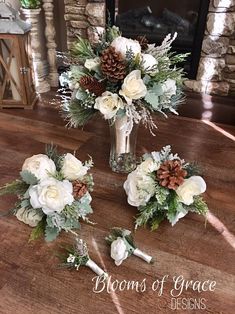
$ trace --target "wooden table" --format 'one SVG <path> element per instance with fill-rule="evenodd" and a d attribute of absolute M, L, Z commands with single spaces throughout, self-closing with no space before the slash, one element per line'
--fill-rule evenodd
<path fill-rule="evenodd" d="M 235 259 L 234 250 L 224 237 L 209 224 L 205 228 L 205 218 L 191 213 L 172 228 L 167 221 L 163 223 L 156 232 L 151 232 L 147 229 L 139 228 L 135 235 L 135 239 L 140 248 L 153 256 L 156 264 L 150 265 L 133 256 L 127 260 L 119 267 L 115 266 L 109 255 L 109 249 L 104 240 L 111 227 L 118 226 L 133 230 L 133 218 L 137 213 L 136 209 L 128 205 L 122 186 L 126 176 L 112 173 L 108 166 L 109 140 L 107 125 L 98 119 L 85 127 L 84 131 L 72 129 L 66 130 L 62 120 L 54 109 L 42 104 L 34 111 L 12 110 L 1 110 L 0 115 L 0 185 L 17 177 L 18 173 L 25 158 L 44 151 L 44 143 L 53 142 L 61 147 L 61 151 L 77 150 L 77 156 L 85 160 L 88 153 L 93 156 L 95 166 L 93 170 L 95 185 L 92 205 L 95 212 L 90 218 L 98 224 L 93 226 L 82 224 L 81 236 L 87 241 L 90 248 L 90 256 L 112 276 L 112 281 L 146 281 L 146 292 L 126 291 L 107 292 L 106 288 L 101 293 L 94 293 L 93 273 L 85 267 L 78 272 L 57 268 L 59 261 L 55 256 L 59 244 L 73 241 L 73 235 L 62 233 L 58 240 L 49 244 L 41 240 L 28 244 L 30 228 L 11 216 L 0 218 L 0 258 L 0 313 L 5 314 L 98 313 L 102 314 L 121 313 L 171 313 L 175 307 L 176 298 L 171 297 L 174 276 L 183 276 L 185 280 L 201 281 L 216 281 L 216 289 L 212 292 L 208 291 L 199 293 L 191 289 L 183 291 L 178 298 L 178 313 L 235 313 Z M 187 118 L 176 117 L 165 120 L 156 119 L 159 129 L 156 137 L 152 137 L 142 126 L 138 138 L 138 153 L 160 149 L 163 145 L 171 144 L 174 151 L 189 161 L 197 161 L 202 167 L 208 187 L 205 197 L 212 213 L 218 217 L 231 232 L 235 234 L 235 128 L 218 126 Z M 159 280 L 168 275 L 162 295 L 152 289 L 152 282 Z M 10 196 L 1 197 L 1 212 L 11 208 L 15 198 Z M 195 308 L 201 301 L 201 309 L 183 310 L 182 297 L 187 304 L 190 299 Z"/>

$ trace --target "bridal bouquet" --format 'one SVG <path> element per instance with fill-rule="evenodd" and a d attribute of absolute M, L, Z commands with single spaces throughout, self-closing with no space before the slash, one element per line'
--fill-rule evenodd
<path fill-rule="evenodd" d="M 138 207 L 139 215 L 136 221 L 136 228 L 143 225 L 149 224 L 153 230 L 157 228 L 160 222 L 166 219 L 173 225 L 177 223 L 179 219 L 183 217 L 190 211 L 205 215 L 208 209 L 206 204 L 200 195 L 206 191 L 206 184 L 203 178 L 199 176 L 197 167 L 193 164 L 187 163 L 176 154 L 171 154 L 171 146 L 166 146 L 159 152 L 153 152 L 150 154 L 145 154 L 143 158 L 144 160 L 134 171 L 129 174 L 124 184 L 124 188 L 128 197 L 128 204 Z"/>
<path fill-rule="evenodd" d="M 172 42 L 176 39 L 177 34 L 169 35 L 165 38 L 160 47 L 153 44 L 149 44 L 145 37 L 139 37 L 135 40 L 122 37 L 118 27 L 107 27 L 105 32 L 99 35 L 99 40 L 94 46 L 86 39 L 78 38 L 72 50 L 72 58 L 70 62 L 70 70 L 60 76 L 60 82 L 62 86 L 68 87 L 74 92 L 71 98 L 64 95 L 63 108 L 64 115 L 67 119 L 70 126 L 77 127 L 83 125 L 98 112 L 107 120 L 115 121 L 117 117 L 126 117 L 124 126 L 126 133 L 130 133 L 134 123 L 138 124 L 141 120 L 151 131 L 156 127 L 152 119 L 151 114 L 157 112 L 166 115 L 169 111 L 177 115 L 176 108 L 182 100 L 182 93 L 181 88 L 183 76 L 183 70 L 176 65 L 183 60 L 186 55 L 177 55 L 170 52 Z"/>
<path fill-rule="evenodd" d="M 39 237 L 44 233 L 46 241 L 51 241 L 55 239 L 61 230 L 69 231 L 80 227 L 79 218 L 88 221 L 87 215 L 93 212 L 90 203 L 92 199 L 89 192 L 92 191 L 93 183 L 92 175 L 87 173 L 93 164 L 91 159 L 83 164 L 83 163 L 70 153 L 59 156 L 55 148 L 48 146 L 45 154 L 38 154 L 26 159 L 23 164 L 19 179 L 13 181 L 0 188 L 0 195 L 9 194 L 16 194 L 19 200 L 15 205 L 13 212 L 18 220 L 34 228 L 29 239 L 34 240 Z"/>

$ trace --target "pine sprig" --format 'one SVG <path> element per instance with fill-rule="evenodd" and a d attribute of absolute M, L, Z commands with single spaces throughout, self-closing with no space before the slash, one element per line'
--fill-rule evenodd
<path fill-rule="evenodd" d="M 192 205 L 188 206 L 189 210 L 193 212 L 197 212 L 198 214 L 205 215 L 207 213 L 208 209 L 208 207 L 206 203 L 201 196 L 195 196 L 194 199 L 194 201 Z"/>
<path fill-rule="evenodd" d="M 57 171 L 59 171 L 60 171 L 61 167 L 61 165 L 63 157 L 59 154 L 57 150 L 57 146 L 55 146 L 51 143 L 52 144 L 47 144 L 45 150 L 46 155 L 52 160 L 53 160 L 56 166 Z M 54 177 L 59 180 L 62 180 L 60 173 L 58 172 Z"/>
<path fill-rule="evenodd" d="M 87 108 L 83 106 L 79 100 L 75 99 L 71 100 L 68 106 L 68 111 L 65 112 L 66 118 L 69 122 L 68 123 L 69 126 L 77 128 L 76 127 L 84 126 L 94 115 L 95 115 L 97 111 L 92 108 Z"/>
<path fill-rule="evenodd" d="M 29 185 L 23 181 L 18 179 L 16 180 L 15 180 L 10 183 L 5 184 L 3 187 L 0 187 L 0 196 L 8 194 L 20 195 L 24 195 L 28 189 L 29 187 Z"/>
<path fill-rule="evenodd" d="M 168 56 L 170 60 L 172 65 L 184 62 L 191 54 L 192 53 L 177 54 L 174 52 L 168 52 Z"/>
<path fill-rule="evenodd" d="M 146 226 L 151 219 L 153 218 L 155 213 L 157 210 L 159 206 L 158 202 L 157 201 L 153 199 L 154 200 L 150 200 L 145 206 L 140 206 L 138 209 L 140 213 L 138 217 L 136 218 L 135 225 L 135 229 L 136 229 L 140 226 Z"/>
<path fill-rule="evenodd" d="M 46 217 L 43 217 L 43 218 L 38 224 L 32 231 L 30 235 L 29 242 L 36 240 L 40 238 L 44 235 L 46 224 Z"/>
<path fill-rule="evenodd" d="M 184 167 L 187 172 L 187 177 L 189 177 L 197 175 L 201 175 L 201 171 L 202 172 L 200 167 L 199 166 L 196 162 L 191 163 L 186 164 L 186 166 Z"/>
<path fill-rule="evenodd" d="M 86 60 L 88 58 L 93 58 L 96 56 L 89 41 L 88 40 L 81 37 L 78 37 L 77 41 L 74 44 L 71 49 L 71 53 L 73 57 L 76 57 L 82 60 Z"/>

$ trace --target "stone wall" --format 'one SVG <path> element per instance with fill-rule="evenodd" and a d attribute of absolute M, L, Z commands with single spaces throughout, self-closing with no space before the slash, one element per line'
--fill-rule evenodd
<path fill-rule="evenodd" d="M 196 80 L 187 80 L 185 83 L 186 89 L 198 92 L 202 92 L 210 94 L 228 95 L 229 93 L 235 95 L 235 0 L 211 0 L 210 4 L 205 35 L 203 42 L 200 63 Z M 97 39 L 96 31 L 102 31 L 105 25 L 105 18 L 106 12 L 104 0 L 64 0 L 65 6 L 65 17 L 67 29 L 67 44 L 69 50 L 77 35 L 88 37 L 92 43 Z"/>
<path fill-rule="evenodd" d="M 91 42 L 94 42 L 97 38 L 97 31 L 99 32 L 103 30 L 105 26 L 106 12 L 105 5 L 105 1 L 101 0 L 64 0 L 65 6 L 65 18 L 67 29 L 67 45 L 69 50 L 72 44 L 76 38 L 76 34 L 84 37 L 88 37 Z"/>
<path fill-rule="evenodd" d="M 202 92 L 209 94 L 213 94 L 226 95 L 231 94 L 235 95 L 235 0 L 211 0 L 209 10 L 204 38 L 202 46 L 201 57 L 196 80 L 189 80 L 185 82 L 186 88 L 193 91 Z"/>

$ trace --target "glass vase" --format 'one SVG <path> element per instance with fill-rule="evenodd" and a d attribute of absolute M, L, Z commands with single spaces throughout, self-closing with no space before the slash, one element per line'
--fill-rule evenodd
<path fill-rule="evenodd" d="M 132 171 L 136 168 L 136 145 L 138 129 L 138 124 L 134 123 L 130 134 L 126 133 L 127 117 L 126 115 L 122 117 L 117 117 L 115 121 L 109 121 L 110 131 L 110 143 L 111 143 L 109 163 L 112 171 L 119 173 L 128 173 Z"/>

